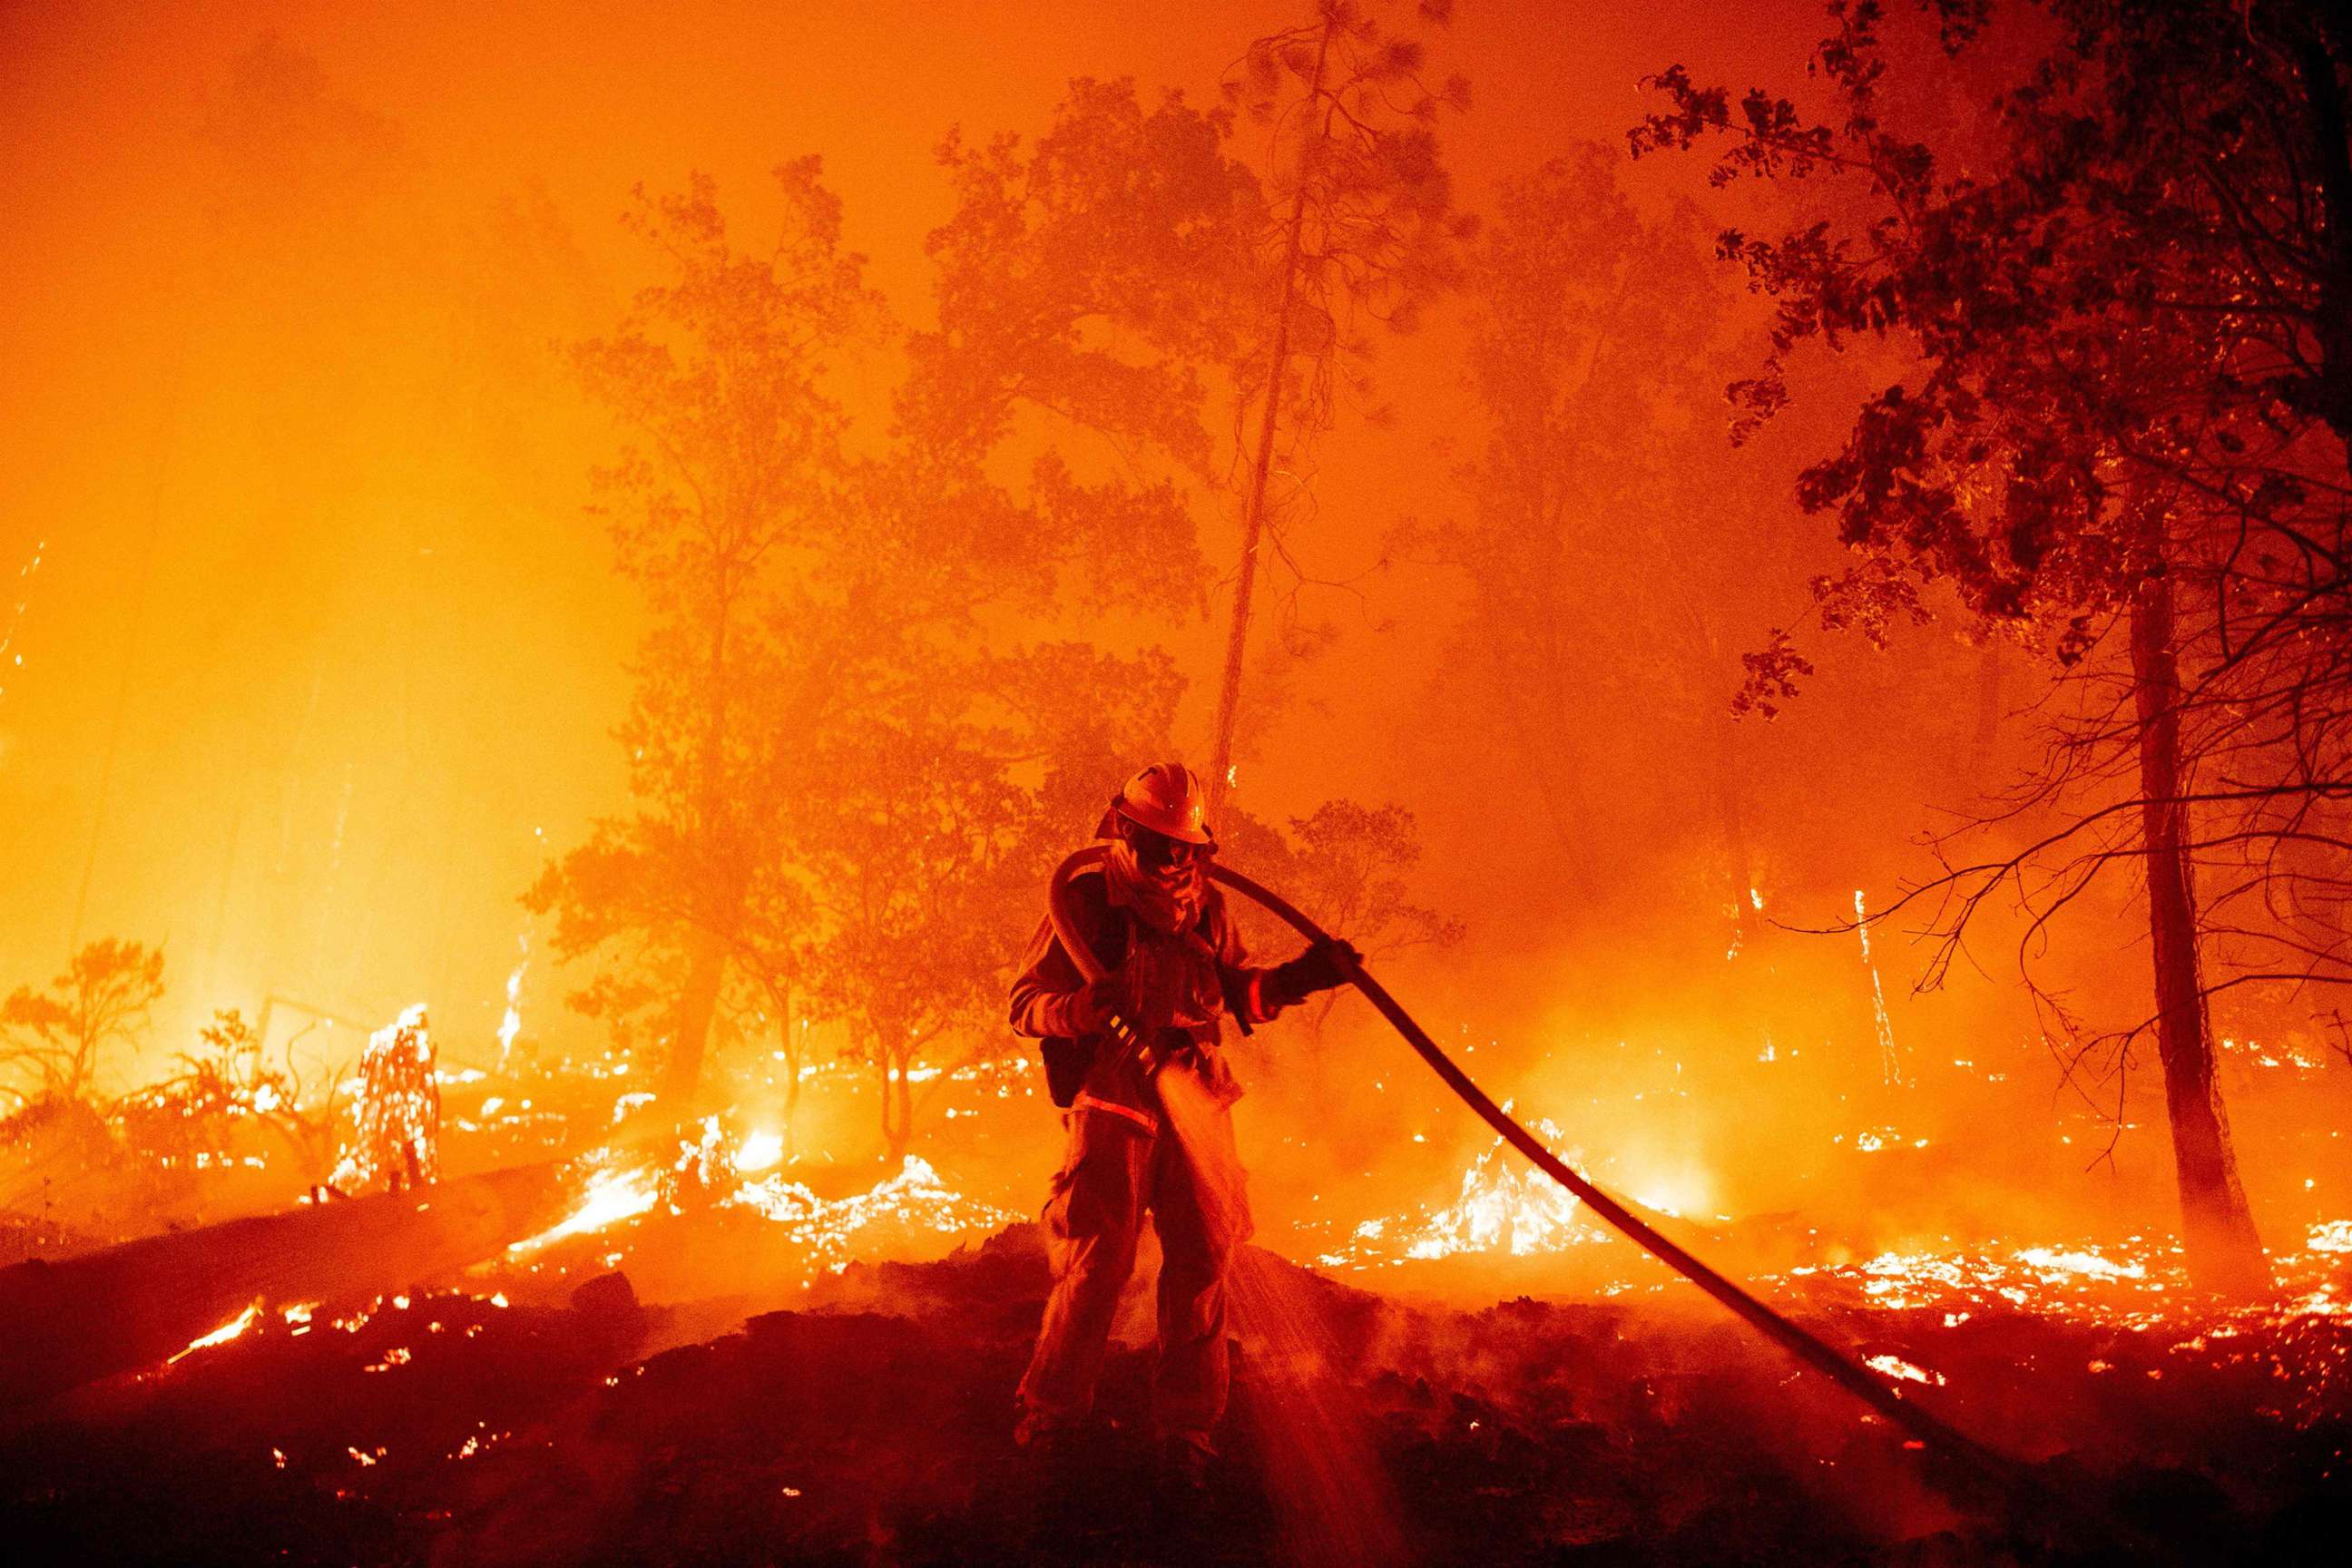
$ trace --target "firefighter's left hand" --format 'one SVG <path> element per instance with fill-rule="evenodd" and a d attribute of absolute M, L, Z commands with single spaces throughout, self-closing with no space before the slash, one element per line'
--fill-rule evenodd
<path fill-rule="evenodd" d="M 1293 1002 L 1347 984 L 1360 962 L 1360 956 L 1349 942 L 1336 940 L 1314 944 L 1297 957 L 1277 967 L 1276 973 L 1286 1000 Z"/>

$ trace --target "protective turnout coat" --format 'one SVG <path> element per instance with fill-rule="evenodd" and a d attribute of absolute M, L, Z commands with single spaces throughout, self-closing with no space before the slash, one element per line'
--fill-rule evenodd
<path fill-rule="evenodd" d="M 1108 875 L 1087 871 L 1071 883 L 1072 921 L 1105 970 L 1120 974 L 1121 1013 L 1143 1027 L 1156 1029 L 1162 1047 L 1190 1057 L 1206 1082 L 1223 1098 L 1237 1098 L 1239 1091 L 1220 1052 L 1220 1017 L 1230 1015 L 1246 1033 L 1281 1010 L 1266 987 L 1270 969 L 1251 964 L 1217 887 L 1205 884 L 1197 917 L 1178 932 L 1160 932 L 1123 905 Z M 1139 1070 L 1112 1049 L 1108 1037 L 1076 1028 L 1071 1016 L 1086 977 L 1062 947 L 1049 918 L 1040 922 L 1011 991 L 1010 1022 L 1017 1033 L 1042 1041 L 1054 1101 L 1064 1108 L 1089 1108 L 1132 1115 L 1146 1128 L 1158 1129 L 1157 1105 Z"/>

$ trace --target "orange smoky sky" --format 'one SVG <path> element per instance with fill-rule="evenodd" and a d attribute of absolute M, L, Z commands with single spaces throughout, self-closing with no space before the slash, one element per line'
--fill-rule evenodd
<path fill-rule="evenodd" d="M 0 324 L 0 583 L 10 644 L 0 715 L 0 990 L 48 975 L 75 943 L 108 934 L 166 945 L 173 989 L 150 1051 L 169 1052 L 212 1007 L 297 1004 L 372 1027 L 424 999 L 452 1056 L 486 1049 L 530 930 L 517 897 L 547 860 L 625 802 L 616 745 L 641 612 L 585 502 L 616 434 L 569 381 L 555 345 L 609 331 L 656 268 L 616 221 L 635 184 L 667 192 L 706 172 L 740 234 L 773 221 L 773 166 L 814 152 L 893 310 L 919 327 L 929 305 L 925 236 L 951 212 L 940 142 L 1041 131 L 1073 78 L 1125 78 L 1206 104 L 1250 38 L 1297 19 L 1288 5 L 210 4 L 0 5 L 0 267 L 11 281 Z M 1465 919 L 1471 934 L 1453 959 L 1405 969 L 1433 1010 L 1483 1031 L 1616 1030 L 1642 1006 L 1670 1011 L 1723 956 L 1723 910 L 1676 823 L 1714 819 L 1715 785 L 1701 761 L 1656 741 L 1643 694 L 1593 697 L 1589 791 L 1612 874 L 1604 906 L 1566 909 L 1528 800 L 1560 782 L 1518 775 L 1444 684 L 1463 595 L 1442 573 L 1377 558 L 1393 524 L 1459 504 L 1453 473 L 1482 438 L 1463 386 L 1464 309 L 1451 304 L 1376 361 L 1392 427 L 1342 416 L 1296 482 L 1312 495 L 1289 541 L 1308 574 L 1349 585 L 1301 591 L 1333 646 L 1279 679 L 1282 715 L 1243 751 L 1243 799 L 1274 819 L 1338 795 L 1412 808 L 1427 850 L 1414 894 Z M 1891 876 L 1929 808 L 1965 794 L 1979 668 L 1948 633 L 1930 631 L 1888 658 L 1832 647 L 1801 710 L 1752 733 L 1759 879 L 1825 906 Z M 1461 206 L 1486 211 L 1500 184 L 1588 142 L 1622 151 L 1647 73 L 1681 59 L 1703 79 L 1798 82 L 1822 21 L 1811 0 L 1751 6 L 1463 3 L 1433 62 L 1471 79 L 1474 105 L 1443 128 Z M 1204 757 L 1226 595 L 1223 583 L 1150 632 L 1191 680 L 1175 742 Z M 1778 529 L 1820 555 L 1824 525 L 1763 503 L 1720 519 L 1718 552 L 1736 564 Z M 1922 734 L 1869 722 L 1895 682 L 1951 681 L 1948 724 Z M 1727 624 L 1744 639 L 1803 612 L 1802 571 L 1763 574 Z M 878 431 L 901 367 L 884 350 L 837 367 L 852 417 Z M 1709 195 L 1696 160 L 1629 166 L 1623 184 L 1645 207 Z M 522 994 L 534 1027 L 560 1034 L 567 981 L 535 955 Z M 1851 952 L 1837 946 L 1836 1029 L 1869 1028 Z M 1221 574 L 1238 550 L 1234 515 L 1200 509 L 1202 552 Z M 1746 456 L 1785 478 L 1806 451 L 1801 425 Z"/>
<path fill-rule="evenodd" d="M 379 1009 L 414 990 L 481 989 L 515 942 L 513 896 L 543 851 L 614 799 L 609 742 L 635 623 L 597 528 L 578 511 L 604 434 L 588 416 L 511 448 L 448 437 L 484 408 L 477 383 L 530 359 L 527 342 L 497 364 L 433 364 L 481 347 L 446 324 L 456 310 L 489 333 L 507 307 L 497 246 L 536 224 L 562 259 L 572 331 L 605 327 L 647 266 L 614 221 L 634 183 L 669 189 L 701 169 L 747 223 L 756 223 L 769 166 L 813 150 L 845 200 L 850 234 L 898 310 L 919 321 L 927 298 L 922 237 L 950 209 L 931 153 L 951 125 L 976 136 L 1040 128 L 1070 78 L 1129 76 L 1207 101 L 1244 42 L 1286 18 L 1280 6 L 205 5 L 12 5 L 0 13 L 0 134 L 7 147 L 0 403 L 11 440 L 0 474 L 0 563 L 10 579 L 39 550 L 0 710 L 1 861 L 11 889 L 0 932 L 10 973 L 39 973 L 77 933 L 135 932 L 171 942 L 175 973 L 241 994 L 280 984 Z M 1717 7 L 1465 6 L 1439 49 L 1475 81 L 1478 109 L 1450 131 L 1465 201 L 1580 137 L 1616 139 L 1637 102 L 1637 76 L 1711 33 Z M 219 117 L 238 62 L 265 44 L 315 65 L 328 153 L 314 169 L 245 170 L 314 212 L 225 215 Z M 1427 450 L 1457 373 L 1408 343 L 1390 357 L 1408 437 L 1326 448 L 1322 522 L 1344 531 L 1365 501 L 1442 479 Z M 1380 758 L 1328 738 L 1380 720 L 1377 680 L 1321 694 L 1335 712 L 1298 738 L 1333 788 L 1378 793 Z M 313 922 L 366 927 L 365 948 L 332 981 L 271 950 Z M 1758 31 L 1774 63 L 1797 61 L 1815 19 L 1796 4 Z M 1354 657 L 1410 669 L 1416 627 L 1360 640 Z M 247 937 L 275 890 L 277 937 Z M 873 366 L 866 389 L 878 406 L 890 372 Z M 494 499 L 496 468 L 529 476 Z"/>

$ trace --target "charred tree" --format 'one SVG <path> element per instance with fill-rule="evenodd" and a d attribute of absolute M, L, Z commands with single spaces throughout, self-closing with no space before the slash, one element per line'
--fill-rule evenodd
<path fill-rule="evenodd" d="M 1309 187 L 1302 169 L 1286 227 L 1275 332 L 1269 357 L 1259 432 L 1244 500 L 1242 544 L 1215 720 L 1209 778 L 1213 810 L 1232 784 L 1233 747 L 1263 527 L 1265 495 L 1291 349 L 1291 321 L 1296 303 Z M 1314 62 L 1306 89 L 1310 104 L 1321 99 L 1335 16 L 1328 9 L 1316 34 Z"/>
<path fill-rule="evenodd" d="M 1749 952 L 1765 928 L 1757 919 L 1756 885 L 1747 824 L 1745 767 L 1737 723 L 1727 711 L 1719 714 L 1711 725 L 1717 800 L 1727 861 L 1729 897 L 1737 951 Z"/>
<path fill-rule="evenodd" d="M 17 1079 L 24 1097 L 77 1100 L 89 1098 L 110 1054 L 135 1048 L 150 1026 L 152 1008 L 165 992 L 163 951 L 109 938 L 86 944 L 73 953 L 63 972 L 40 992 L 21 984 L 0 1002 L 0 1078 Z"/>
<path fill-rule="evenodd" d="M 2156 1028 L 2179 1193 L 2186 1252 L 2192 1276 L 2210 1288 L 2234 1291 L 2268 1287 L 2272 1280 L 2238 1172 L 2215 1066 L 2206 988 L 2201 973 L 2197 902 L 2180 731 L 2182 689 L 2177 664 L 2172 583 L 2160 572 L 2146 582 L 2129 609 L 2130 658 L 2137 712 L 2145 864 L 2157 1007 Z"/>
<path fill-rule="evenodd" d="M 1243 499 L 1243 537 L 1213 732 L 1209 782 L 1213 812 L 1221 806 L 1231 782 L 1245 657 L 1268 517 L 1267 489 L 1284 430 L 1296 441 L 1328 424 L 1334 376 L 1344 358 L 1369 353 L 1355 326 L 1365 317 L 1407 331 L 1424 305 L 1456 281 L 1455 243 L 1472 232 L 1475 221 L 1453 212 L 1451 188 L 1431 125 L 1440 107 L 1465 108 L 1468 83 L 1457 76 L 1433 90 L 1422 82 L 1424 50 L 1414 37 L 1384 26 L 1363 0 L 1314 0 L 1314 21 L 1254 40 L 1225 88 L 1226 96 L 1276 132 L 1276 186 L 1287 188 L 1287 216 L 1281 226 L 1271 278 L 1273 320 L 1265 356 L 1241 361 L 1234 374 L 1261 409 Z M 1286 126 L 1299 128 L 1286 160 L 1280 149 Z M 1423 5 L 1422 18 L 1442 22 L 1444 7 Z"/>
<path fill-rule="evenodd" d="M 688 933 L 687 970 L 672 1016 L 672 1026 L 659 1082 L 665 1100 L 686 1109 L 699 1089 L 708 1044 L 728 959 L 721 938 L 698 927 Z"/>

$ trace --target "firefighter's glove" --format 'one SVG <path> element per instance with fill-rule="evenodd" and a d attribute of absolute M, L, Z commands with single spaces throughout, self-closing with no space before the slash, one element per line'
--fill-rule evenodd
<path fill-rule="evenodd" d="M 1111 973 L 1089 982 L 1069 997 L 1067 1014 L 1068 1028 L 1072 1036 L 1097 1035 L 1108 1031 L 1115 1016 L 1126 1010 L 1125 988 L 1118 973 Z"/>
<path fill-rule="evenodd" d="M 1346 941 L 1337 940 L 1316 943 L 1296 958 L 1276 967 L 1268 977 L 1268 987 L 1281 1005 L 1293 1005 L 1318 993 L 1333 989 L 1348 983 L 1360 961 L 1360 955 Z"/>

